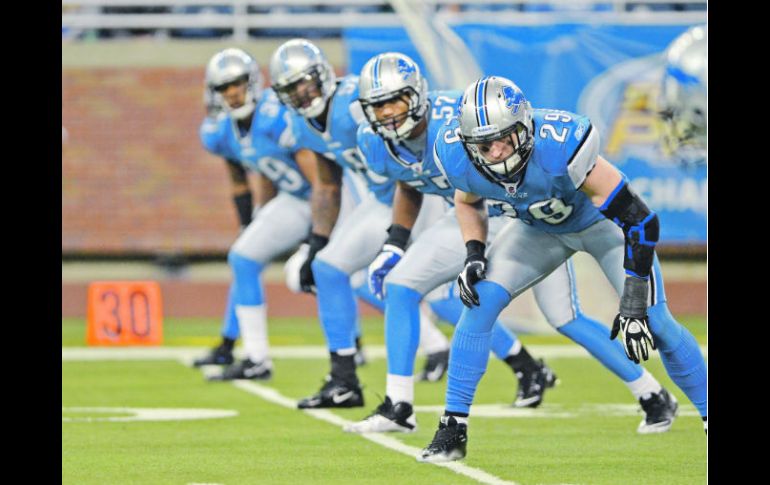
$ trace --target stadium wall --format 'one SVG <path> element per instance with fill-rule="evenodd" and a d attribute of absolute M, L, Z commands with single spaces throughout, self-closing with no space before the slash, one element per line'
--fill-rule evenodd
<path fill-rule="evenodd" d="M 202 100 L 204 67 L 211 55 L 230 44 L 219 42 L 176 42 L 126 41 L 62 45 L 62 255 L 140 255 L 164 253 L 224 255 L 235 237 L 238 221 L 231 199 L 227 171 L 222 160 L 207 153 L 199 143 L 198 128 L 205 114 Z M 284 40 L 272 39 L 268 41 L 240 44 L 265 67 L 270 54 Z M 319 42 L 342 73 L 342 50 L 340 41 Z"/>

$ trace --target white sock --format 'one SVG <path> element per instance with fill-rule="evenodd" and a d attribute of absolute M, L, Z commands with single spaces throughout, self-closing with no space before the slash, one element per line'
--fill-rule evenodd
<path fill-rule="evenodd" d="M 467 427 L 469 417 L 468 417 L 451 416 L 452 417 L 456 420 L 458 424 L 465 424 Z M 448 420 L 450 416 L 443 415 L 441 419 L 441 420 L 445 425 Z"/>
<path fill-rule="evenodd" d="M 350 348 L 344 348 L 336 350 L 337 355 L 342 356 L 350 356 L 356 354 L 357 350 L 355 346 Z"/>
<path fill-rule="evenodd" d="M 414 376 L 404 376 L 389 374 L 388 372 L 386 380 L 386 395 L 391 398 L 393 403 L 404 402 L 413 403 L 414 399 Z"/>
<path fill-rule="evenodd" d="M 238 319 L 242 340 L 246 355 L 252 362 L 259 362 L 269 360 L 268 353 L 268 340 L 266 310 L 266 305 L 248 306 L 240 305 L 236 305 L 235 311 Z"/>
<path fill-rule="evenodd" d="M 643 369 L 642 376 L 633 381 L 625 382 L 626 385 L 638 401 L 641 397 L 649 398 L 651 394 L 658 393 L 661 391 L 662 387 L 660 383 L 656 380 L 654 376 L 645 369 Z"/>
<path fill-rule="evenodd" d="M 421 304 L 420 309 L 420 336 L 419 347 L 425 355 L 429 355 L 435 353 L 449 350 L 449 342 L 445 335 L 440 331 L 436 325 L 430 312 L 426 311 Z"/>
<path fill-rule="evenodd" d="M 506 356 L 506 357 L 510 356 L 514 356 L 519 354 L 522 348 L 522 346 L 521 341 L 517 339 L 511 347 L 508 352 Z"/>

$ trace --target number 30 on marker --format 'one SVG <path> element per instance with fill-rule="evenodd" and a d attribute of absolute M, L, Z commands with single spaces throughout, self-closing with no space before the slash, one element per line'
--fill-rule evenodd
<path fill-rule="evenodd" d="M 88 321 L 86 338 L 88 345 L 160 345 L 162 341 L 162 301 L 159 283 L 152 281 L 102 281 L 91 283 L 88 288 L 87 317 Z"/>

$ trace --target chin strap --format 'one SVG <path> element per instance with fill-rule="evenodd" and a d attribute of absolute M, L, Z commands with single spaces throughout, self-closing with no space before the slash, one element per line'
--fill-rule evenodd
<path fill-rule="evenodd" d="M 238 108 L 230 110 L 230 114 L 234 119 L 238 120 L 242 120 L 246 118 L 252 114 L 256 108 L 256 104 L 253 100 L 249 100 L 242 106 Z"/>

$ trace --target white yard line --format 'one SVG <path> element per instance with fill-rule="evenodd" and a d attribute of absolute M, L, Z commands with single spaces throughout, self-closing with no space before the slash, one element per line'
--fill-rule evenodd
<path fill-rule="evenodd" d="M 205 354 L 211 349 L 204 347 L 62 347 L 62 361 L 126 360 L 180 360 L 190 365 L 192 360 Z M 325 346 L 275 346 L 270 348 L 271 357 L 285 359 L 327 358 L 329 354 Z M 591 357 L 585 349 L 577 345 L 568 345 L 527 345 L 529 352 L 536 357 L 551 358 Z M 386 357 L 385 347 L 381 345 L 364 346 L 364 351 L 368 359 L 381 359 Z M 235 350 L 236 357 L 243 356 L 241 348 Z M 707 357 L 707 346 L 701 346 L 704 357 Z M 652 358 L 659 359 L 659 353 L 653 352 Z"/>
<path fill-rule="evenodd" d="M 296 410 L 296 400 L 288 398 L 274 389 L 262 385 L 251 381 L 234 381 L 233 386 L 260 397 L 268 401 L 290 409 Z M 435 465 L 447 468 L 457 473 L 468 477 L 481 483 L 499 485 L 515 485 L 515 482 L 507 481 L 476 468 L 470 467 L 458 462 L 450 462 L 446 463 L 435 463 Z M 415 460 L 421 450 L 415 447 L 409 446 L 390 436 L 376 433 L 365 433 L 358 435 L 364 438 L 387 448 L 409 456 Z M 304 413 L 318 419 L 340 427 L 352 423 L 327 410 L 321 409 L 318 410 L 303 410 Z"/>

